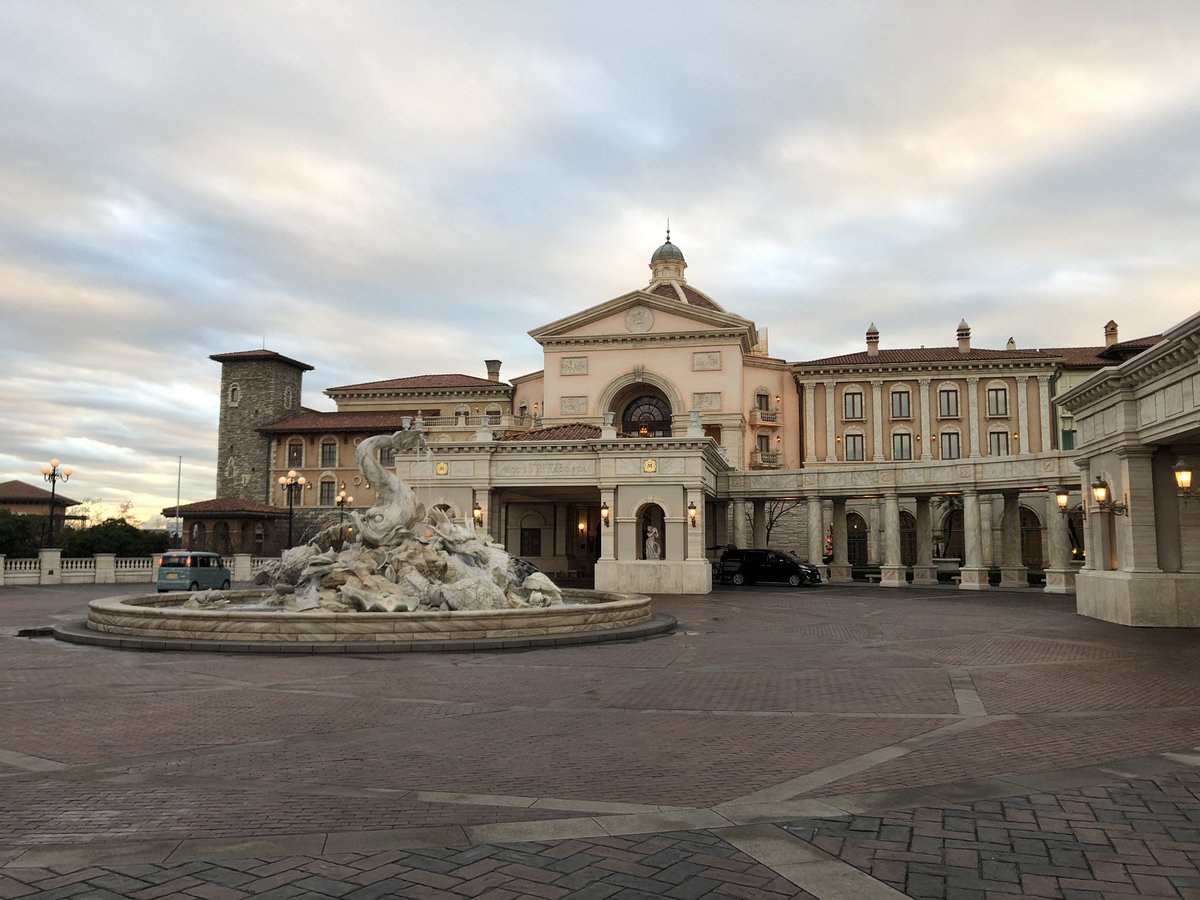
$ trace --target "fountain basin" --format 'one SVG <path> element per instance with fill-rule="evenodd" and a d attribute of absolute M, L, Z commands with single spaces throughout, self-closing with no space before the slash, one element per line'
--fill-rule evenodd
<path fill-rule="evenodd" d="M 629 639 L 668 631 L 676 625 L 673 617 L 652 613 L 649 596 L 565 589 L 566 606 L 449 612 L 438 611 L 398 613 L 217 609 L 185 609 L 180 606 L 187 595 L 132 595 L 91 601 L 86 621 L 56 628 L 56 637 L 69 641 L 137 649 L 234 650 L 244 652 L 405 652 L 429 650 L 451 651 L 524 648 Z M 263 597 L 262 590 L 228 591 L 230 601 L 251 603 Z"/>

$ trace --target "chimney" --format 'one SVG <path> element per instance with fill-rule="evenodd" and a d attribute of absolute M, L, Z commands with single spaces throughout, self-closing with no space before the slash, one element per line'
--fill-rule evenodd
<path fill-rule="evenodd" d="M 1011 335 L 1007 342 L 1006 349 L 1012 351 L 1017 349 L 1016 343 L 1013 337 Z"/>
<path fill-rule="evenodd" d="M 960 321 L 957 331 L 958 349 L 960 353 L 965 354 L 969 353 L 971 349 L 970 342 L 971 331 L 969 326 L 964 319 Z"/>
<path fill-rule="evenodd" d="M 485 365 L 487 369 L 487 373 L 489 381 L 497 382 L 500 380 L 499 375 L 502 361 L 498 360 L 485 360 Z"/>
<path fill-rule="evenodd" d="M 1118 326 L 1115 321 L 1111 320 L 1104 326 L 1105 344 L 1106 348 L 1118 343 Z"/>
<path fill-rule="evenodd" d="M 879 333 L 874 323 L 871 323 L 866 333 L 867 354 L 872 357 L 878 356 L 879 350 Z"/>

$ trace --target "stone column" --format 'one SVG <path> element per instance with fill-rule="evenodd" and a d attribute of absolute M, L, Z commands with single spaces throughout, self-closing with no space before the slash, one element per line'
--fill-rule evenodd
<path fill-rule="evenodd" d="M 44 548 L 39 551 L 39 585 L 56 585 L 61 583 L 61 551 L 57 548 Z"/>
<path fill-rule="evenodd" d="M 1022 548 L 1020 518 L 1020 499 L 1019 492 L 1006 490 L 1003 494 L 1003 507 L 1001 519 L 1001 588 L 1028 587 L 1028 576 L 1027 569 L 1022 563 Z"/>
<path fill-rule="evenodd" d="M 847 545 L 846 502 L 845 498 L 837 498 L 832 501 L 832 515 L 833 559 L 829 565 L 829 582 L 834 583 L 848 583 L 852 581 L 852 568 L 848 562 Z"/>
<path fill-rule="evenodd" d="M 601 560 L 612 560 L 616 559 L 615 521 L 616 517 L 616 501 L 615 490 L 611 488 L 603 488 L 600 492 L 601 504 L 608 504 L 609 514 L 607 522 L 601 522 Z"/>
<path fill-rule="evenodd" d="M 960 590 L 982 590 L 988 588 L 988 569 L 983 565 L 980 499 L 977 491 L 971 490 L 963 492 L 964 544 L 964 561 L 961 570 Z"/>
<path fill-rule="evenodd" d="M 1046 577 L 1045 593 L 1074 593 L 1075 585 L 1075 575 L 1071 563 L 1071 551 L 1067 516 L 1058 510 L 1053 499 L 1054 494 L 1050 494 L 1045 516 L 1048 548 L 1049 564 L 1045 569 Z"/>
<path fill-rule="evenodd" d="M 979 439 L 980 433 L 980 424 L 978 391 L 979 377 L 966 378 L 967 384 L 966 398 L 967 413 L 969 428 L 970 449 L 969 458 L 976 458 L 981 456 Z"/>
<path fill-rule="evenodd" d="M 935 584 L 937 580 L 937 568 L 933 563 L 932 556 L 933 548 L 931 499 L 927 496 L 917 496 L 916 501 L 916 562 L 913 566 L 913 585 Z"/>
<path fill-rule="evenodd" d="M 1156 499 L 1152 462 L 1153 448 L 1141 445 L 1119 447 L 1117 453 L 1121 467 L 1121 486 L 1110 485 L 1114 495 L 1110 499 L 1116 503 L 1130 503 L 1127 514 L 1117 519 L 1119 570 L 1127 572 L 1160 573 L 1154 508 Z M 1166 502 L 1173 503 L 1178 502 L 1172 497 Z M 1137 498 L 1131 503 L 1130 498 Z"/>
<path fill-rule="evenodd" d="M 871 498 L 868 502 L 868 507 L 866 519 L 867 523 L 867 564 L 871 566 L 877 566 L 882 564 L 882 543 L 881 539 L 882 529 L 880 506 L 879 498 Z"/>
<path fill-rule="evenodd" d="M 115 573 L 116 568 L 115 565 L 116 553 L 94 553 L 95 563 L 94 574 L 95 584 L 112 584 L 116 582 Z"/>
<path fill-rule="evenodd" d="M 811 383 L 801 385 L 802 392 L 801 401 L 804 405 L 804 463 L 816 461 L 817 457 L 815 422 L 815 403 L 816 385 Z"/>
<path fill-rule="evenodd" d="M 989 569 L 994 566 L 996 560 L 995 551 L 995 532 L 993 526 L 994 519 L 993 506 L 993 498 L 989 495 L 981 495 L 979 499 L 980 508 L 981 538 L 981 565 Z"/>
<path fill-rule="evenodd" d="M 823 567 L 824 545 L 824 520 L 822 512 L 822 504 L 820 498 L 816 496 L 811 496 L 807 498 L 808 538 L 807 542 L 808 552 L 808 560 L 812 565 Z"/>
<path fill-rule="evenodd" d="M 902 561 L 898 494 L 888 493 L 884 496 L 882 521 L 883 529 L 884 562 L 881 568 L 881 585 L 887 587 L 907 587 L 906 568 Z"/>
<path fill-rule="evenodd" d="M 835 439 L 836 431 L 835 415 L 836 411 L 835 382 L 831 381 L 823 382 L 826 407 L 826 462 L 835 462 L 837 458 L 836 453 L 836 443 Z"/>
<path fill-rule="evenodd" d="M 924 460 L 932 458 L 931 416 L 930 395 L 931 378 L 920 378 L 919 383 L 919 389 L 921 408 L 921 433 L 922 437 L 920 459 Z"/>
<path fill-rule="evenodd" d="M 1030 426 L 1028 401 L 1029 381 L 1029 376 L 1016 376 L 1016 383 L 1017 387 L 1019 442 L 1015 452 L 1020 454 L 1029 452 L 1030 435 L 1029 430 Z"/>
<path fill-rule="evenodd" d="M 1039 420 L 1041 424 L 1041 441 L 1040 452 L 1048 452 L 1056 445 L 1051 415 L 1051 409 L 1049 393 L 1049 386 L 1050 376 L 1040 374 L 1037 378 L 1039 393 Z"/>
<path fill-rule="evenodd" d="M 753 542 L 752 546 L 756 548 L 766 548 L 767 541 L 766 501 L 762 499 L 753 499 L 752 503 L 753 525 L 752 538 Z"/>
<path fill-rule="evenodd" d="M 885 460 L 883 440 L 884 436 L 882 400 L 882 389 L 883 381 L 879 379 L 872 379 L 871 384 L 872 398 L 872 418 L 871 423 L 873 438 L 873 453 L 872 460 L 881 461 Z"/>
<path fill-rule="evenodd" d="M 746 500 L 738 498 L 732 501 L 732 520 L 733 542 L 738 549 L 744 549 L 749 547 L 748 523 L 746 513 Z"/>

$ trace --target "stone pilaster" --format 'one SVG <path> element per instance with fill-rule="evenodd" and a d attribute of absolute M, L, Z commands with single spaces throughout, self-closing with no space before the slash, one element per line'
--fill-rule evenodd
<path fill-rule="evenodd" d="M 1022 563 L 1022 549 L 1020 519 L 1020 497 L 1018 492 L 1006 491 L 1003 495 L 1003 506 L 1001 518 L 1001 588 L 1028 587 L 1028 576 L 1027 569 Z"/>
<path fill-rule="evenodd" d="M 834 583 L 848 583 L 852 581 L 852 568 L 848 562 L 847 543 L 846 502 L 844 498 L 833 499 L 832 524 L 833 550 L 834 554 L 833 559 L 829 565 L 829 582 Z"/>
<path fill-rule="evenodd" d="M 887 587 L 907 587 L 906 568 L 902 562 L 898 495 L 892 492 L 884 495 L 882 519 L 883 533 L 884 562 L 881 568 L 881 585 Z"/>
<path fill-rule="evenodd" d="M 982 590 L 988 588 L 988 570 L 983 564 L 981 519 L 980 498 L 977 491 L 964 491 L 963 496 L 964 542 L 964 563 L 960 570 L 961 575 L 960 590 Z"/>

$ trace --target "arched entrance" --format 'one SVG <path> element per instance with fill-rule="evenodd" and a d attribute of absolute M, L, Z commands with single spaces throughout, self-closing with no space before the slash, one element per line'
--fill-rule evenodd
<path fill-rule="evenodd" d="M 906 566 L 915 565 L 917 561 L 916 538 L 916 519 L 912 514 L 906 511 L 901 511 L 899 518 L 901 553 L 901 563 Z"/>
<path fill-rule="evenodd" d="M 1021 543 L 1022 553 L 1022 565 L 1033 568 L 1042 568 L 1044 564 L 1042 533 L 1042 524 L 1034 511 L 1022 505 L 1020 509 Z"/>
<path fill-rule="evenodd" d="M 865 520 L 857 513 L 851 512 L 846 515 L 847 533 L 847 561 L 851 566 L 860 567 L 867 565 L 868 557 L 868 528 Z"/>

